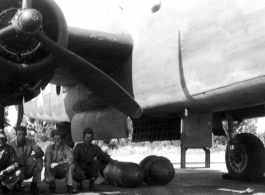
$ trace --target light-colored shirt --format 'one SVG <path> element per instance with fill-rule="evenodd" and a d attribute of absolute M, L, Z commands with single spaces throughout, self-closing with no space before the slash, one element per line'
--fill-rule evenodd
<path fill-rule="evenodd" d="M 58 148 L 57 149 L 53 143 L 52 145 L 48 146 L 45 153 L 45 167 L 51 167 L 49 166 L 53 163 L 57 163 L 64 164 L 69 163 L 69 164 L 73 163 L 73 152 L 71 148 L 64 144 L 63 144 Z"/>
<path fill-rule="evenodd" d="M 10 146 L 15 150 L 18 160 L 20 166 L 25 166 L 28 158 L 31 156 L 33 151 L 36 153 L 42 152 L 42 149 L 37 145 L 35 141 L 28 138 L 26 138 L 25 145 L 22 146 L 18 144 L 17 139 L 16 139 L 9 143 Z"/>

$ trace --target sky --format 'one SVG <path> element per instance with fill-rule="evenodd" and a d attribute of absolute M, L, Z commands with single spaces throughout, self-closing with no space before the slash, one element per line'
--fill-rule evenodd
<path fill-rule="evenodd" d="M 12 127 L 7 127 L 7 129 L 8 131 L 12 129 L 15 124 L 17 120 L 17 112 L 15 108 L 15 106 L 9 106 L 8 115 L 9 113 L 8 117 L 9 123 L 11 126 Z"/>
<path fill-rule="evenodd" d="M 265 132 L 265 117 L 260 117 L 262 118 L 258 118 L 257 126 L 258 126 L 257 132 L 260 133 L 261 133 Z"/>

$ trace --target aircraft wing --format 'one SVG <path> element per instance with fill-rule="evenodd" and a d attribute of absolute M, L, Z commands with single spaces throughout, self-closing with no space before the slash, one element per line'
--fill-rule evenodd
<path fill-rule="evenodd" d="M 132 87 L 127 85 L 127 91 L 116 81 L 110 76 L 122 66 L 126 66 L 130 67 L 130 56 L 132 49 L 132 43 L 128 37 L 108 34 L 67 27 L 64 17 L 59 7 L 54 1 L 50 0 L 44 2 L 41 0 L 23 0 L 22 2 L 15 0 L 11 0 L 12 2 L 1 1 L 1 10 L 5 10 L 0 15 L 3 18 L 0 21 L 0 40 L 2 58 L 0 59 L 0 63 L 4 71 L 0 73 L 0 78 L 7 86 L 8 90 L 3 89 L 5 95 L 1 99 L 4 105 L 9 105 L 21 103 L 23 98 L 26 102 L 40 94 L 40 88 L 44 88 L 48 83 L 53 74 L 52 82 L 57 85 L 71 85 L 82 84 L 89 90 L 107 104 L 128 115 L 134 118 L 139 118 L 142 114 L 142 110 L 136 101 L 132 98 Z M 0 94 L 3 94 L 1 90 Z"/>
<path fill-rule="evenodd" d="M 92 64 L 106 74 L 110 75 L 109 74 L 122 66 L 127 66 L 123 64 L 125 64 L 131 56 L 133 43 L 130 37 L 123 35 L 119 35 L 90 30 L 72 27 L 68 27 L 69 40 L 68 43 L 68 50 L 76 54 Z M 82 84 L 73 74 L 62 65 L 56 69 L 51 82 L 53 84 L 64 86 L 73 86 L 78 84 Z M 132 89 L 126 88 L 126 89 L 132 96 Z M 131 69 L 130 64 L 125 68 Z"/>

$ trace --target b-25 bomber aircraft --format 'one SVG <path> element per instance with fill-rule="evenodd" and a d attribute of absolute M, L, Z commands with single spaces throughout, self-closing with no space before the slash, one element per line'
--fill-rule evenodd
<path fill-rule="evenodd" d="M 82 131 L 86 126 L 94 129 L 96 139 L 102 140 L 127 137 L 127 116 L 133 120 L 133 141 L 181 140 L 183 162 L 185 162 L 185 151 L 190 148 L 202 148 L 208 153 L 212 143 L 212 135 L 228 135 L 229 141 L 226 151 L 226 164 L 230 175 L 236 179 L 254 181 L 262 179 L 265 169 L 265 155 L 263 143 L 252 134 L 236 134 L 236 126 L 245 119 L 265 116 L 264 106 L 265 96 L 265 35 L 265 3 L 261 1 L 237 0 L 239 1 L 195 0 L 150 0 L 146 1 L 124 0 L 67 0 L 0 0 L 0 101 L 2 106 L 19 105 L 19 125 L 23 113 L 32 118 L 57 123 L 57 127 L 64 131 L 75 141 L 82 140 Z M 228 128 L 222 128 L 225 121 Z"/>

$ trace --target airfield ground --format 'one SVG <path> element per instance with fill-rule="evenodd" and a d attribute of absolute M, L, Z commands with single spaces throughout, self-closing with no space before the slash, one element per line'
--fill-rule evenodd
<path fill-rule="evenodd" d="M 93 195 L 172 195 L 181 194 L 179 195 L 199 194 L 203 195 L 212 194 L 220 194 L 227 195 L 234 194 L 236 195 L 241 194 L 248 188 L 254 189 L 257 194 L 265 194 L 265 181 L 257 183 L 253 183 L 230 180 L 222 180 L 222 174 L 227 172 L 224 157 L 224 152 L 211 154 L 211 168 L 204 168 L 204 157 L 203 153 L 187 153 L 187 169 L 180 169 L 180 155 L 163 155 L 170 159 L 174 166 L 176 173 L 174 180 L 165 186 L 149 186 L 145 184 L 135 188 L 130 188 L 116 187 L 106 183 L 97 186 L 98 190 L 97 192 L 92 192 L 88 191 L 88 182 L 84 183 L 84 190 L 77 193 L 77 194 L 82 195 L 86 194 Z M 139 163 L 146 155 L 126 155 L 114 156 L 111 157 L 120 161 L 132 162 Z M 57 183 L 57 194 L 65 194 L 65 185 L 64 180 L 59 180 Z M 38 187 L 42 190 L 42 194 L 48 194 L 48 186 L 43 183 Z M 24 183 L 28 187 L 30 184 L 30 179 Z"/>

